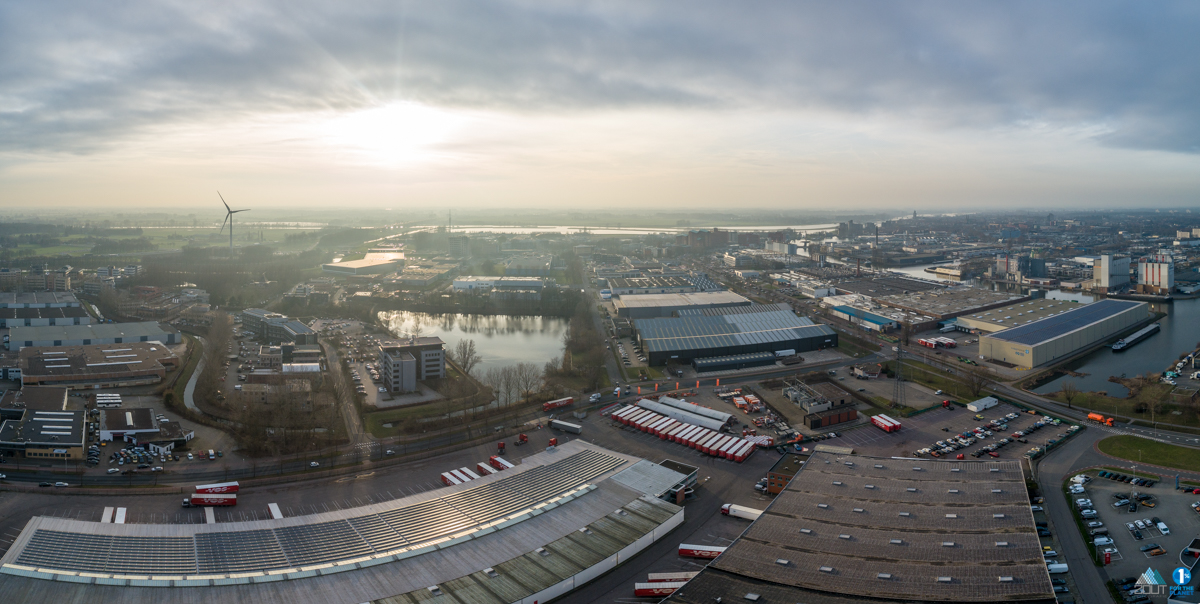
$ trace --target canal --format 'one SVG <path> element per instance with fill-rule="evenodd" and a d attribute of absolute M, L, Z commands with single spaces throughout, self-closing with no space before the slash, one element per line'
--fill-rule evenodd
<path fill-rule="evenodd" d="M 446 342 L 447 351 L 452 351 L 458 342 L 465 339 L 473 339 L 481 359 L 473 373 L 478 376 L 490 368 L 507 366 L 525 362 L 538 364 L 539 368 L 553 357 L 561 356 L 563 348 L 563 337 L 568 325 L 568 319 L 556 317 L 450 314 L 436 314 L 402 311 L 379 312 L 380 321 L 396 337 L 405 337 L 415 332 L 422 336 L 437 336 Z"/>

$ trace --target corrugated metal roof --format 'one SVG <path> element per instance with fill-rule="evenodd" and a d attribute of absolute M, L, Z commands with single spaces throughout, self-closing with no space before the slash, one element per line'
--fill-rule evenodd
<path fill-rule="evenodd" d="M 1140 302 L 1105 299 L 1021 326 L 1005 330 L 986 336 L 998 340 L 1028 345 L 1036 345 L 1088 326 L 1139 306 L 1146 307 L 1146 303 Z"/>
<path fill-rule="evenodd" d="M 647 349 L 653 352 L 706 349 L 724 347 L 789 341 L 833 334 L 833 330 L 826 325 L 816 325 L 809 319 L 795 315 L 793 311 L 779 308 L 775 305 L 761 305 L 757 307 L 739 308 L 745 312 L 708 314 L 697 311 L 681 312 L 679 317 L 641 319 L 635 320 L 635 325 Z"/>

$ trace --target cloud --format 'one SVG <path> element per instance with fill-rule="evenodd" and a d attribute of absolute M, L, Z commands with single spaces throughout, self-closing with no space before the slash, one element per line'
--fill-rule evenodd
<path fill-rule="evenodd" d="M 836 2 L 471 2 L 447 0 L 438 2 L 288 3 L 91 3 L 68 7 L 52 3 L 9 3 L 0 7 L 0 152 L 11 154 L 90 154 L 156 129 L 181 124 L 220 123 L 250 116 L 361 109 L 399 100 L 442 106 L 531 114 L 660 109 L 695 111 L 826 113 L 898 120 L 936 131 L 1059 128 L 1101 132 L 1094 140 L 1107 146 L 1191 153 L 1200 152 L 1200 5 L 1188 2 L 1129 3 L 1125 2 Z"/>

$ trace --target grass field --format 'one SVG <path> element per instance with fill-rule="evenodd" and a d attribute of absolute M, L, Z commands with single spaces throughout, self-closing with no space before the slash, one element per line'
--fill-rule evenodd
<path fill-rule="evenodd" d="M 1172 445 L 1134 436 L 1122 435 L 1107 437 L 1096 444 L 1102 453 L 1137 463 L 1152 463 L 1156 465 L 1195 472 L 1200 470 L 1200 449 L 1196 449 Z"/>
<path fill-rule="evenodd" d="M 1141 389 L 1134 398 L 1118 398 L 1095 392 L 1079 392 L 1070 403 L 1072 407 L 1094 411 L 1105 414 L 1114 414 L 1150 422 L 1153 416 L 1148 412 L 1138 412 L 1139 407 L 1158 401 L 1166 400 L 1174 387 L 1167 384 L 1154 383 Z M 1197 415 L 1175 404 L 1163 403 L 1159 412 L 1155 414 L 1154 419 L 1160 422 L 1188 426 L 1200 426 Z M 1065 398 L 1059 393 L 1043 395 L 1066 404 Z M 1183 412 L 1178 415 L 1173 412 Z"/>

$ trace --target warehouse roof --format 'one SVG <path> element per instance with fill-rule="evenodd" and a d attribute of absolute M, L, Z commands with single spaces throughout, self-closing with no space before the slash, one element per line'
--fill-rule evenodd
<path fill-rule="evenodd" d="M 1141 302 L 1105 299 L 1027 324 L 1002 331 L 988 336 L 993 339 L 1028 345 L 1037 345 L 1139 307 L 1146 308 L 1148 304 Z"/>
<path fill-rule="evenodd" d="M 19 347 L 23 341 L 51 341 L 55 340 L 68 341 L 89 339 L 100 340 L 120 338 L 133 342 L 140 341 L 143 337 L 150 341 L 160 341 L 175 331 L 166 331 L 160 323 L 153 321 L 140 322 L 57 326 L 23 326 L 13 327 L 10 331 L 10 339 Z"/>
<path fill-rule="evenodd" d="M 82 307 L 74 306 L 72 307 L 32 307 L 28 308 L 18 307 L 0 307 L 0 319 L 12 320 L 27 319 L 39 319 L 80 318 L 87 317 L 88 313 Z"/>
<path fill-rule="evenodd" d="M 958 322 L 970 328 L 981 329 L 988 331 L 996 331 L 1018 326 L 1036 321 L 1081 307 L 1078 301 L 1046 299 L 1031 300 L 959 317 Z"/>
<path fill-rule="evenodd" d="M 75 376 L 146 370 L 153 371 L 161 368 L 166 364 L 174 364 L 178 359 L 168 347 L 157 342 L 134 342 L 127 344 L 115 344 L 47 347 L 23 347 L 19 353 L 22 372 L 29 376 Z"/>
<path fill-rule="evenodd" d="M 740 600 L 748 593 L 771 593 L 770 602 L 932 601 L 949 602 L 1053 602 L 1053 592 L 1028 503 L 1023 474 L 1018 461 L 983 462 L 907 460 L 814 452 L 761 516 L 695 579 L 668 600 L 675 602 L 710 602 L 719 597 Z"/>
<path fill-rule="evenodd" d="M 0 292 L 0 308 L 53 305 L 63 305 L 78 306 L 79 302 L 75 294 L 68 292 L 59 292 L 40 291 L 36 292 Z"/>
<path fill-rule="evenodd" d="M 685 480 L 687 476 L 663 466 L 645 460 L 641 460 L 613 477 L 613 480 L 642 493 L 657 498 Z"/>
<path fill-rule="evenodd" d="M 607 479 L 634 460 L 581 441 L 573 441 L 524 459 L 516 468 L 462 485 L 435 490 L 392 501 L 304 516 L 209 525 L 106 524 L 51 517 L 34 517 L 4 555 L 0 569 L 0 590 L 15 601 L 72 601 L 84 598 L 113 602 L 253 600 L 262 604 L 376 600 L 414 602 L 441 600 L 471 602 L 514 602 L 570 580 L 581 570 L 608 559 L 649 534 L 673 528 L 682 518 L 682 509 Z"/>
<path fill-rule="evenodd" d="M 84 411 L 51 411 L 31 410 L 26 412 L 20 420 L 7 420 L 0 424 L 0 442 L 20 446 L 42 446 L 51 447 L 82 446 L 84 438 Z"/>
<path fill-rule="evenodd" d="M 798 316 L 784 305 L 757 305 L 751 308 L 713 309 L 702 311 L 681 311 L 679 317 L 639 319 L 634 322 L 647 349 L 652 352 L 707 349 L 723 347 L 788 341 L 835 334 L 828 326 L 814 324 L 811 320 Z"/>
<path fill-rule="evenodd" d="M 701 306 L 717 304 L 736 305 L 751 305 L 750 300 L 729 290 L 699 292 L 659 294 L 645 294 L 633 296 L 626 296 L 614 301 L 615 306 L 633 308 L 669 308 L 693 306 Z"/>

